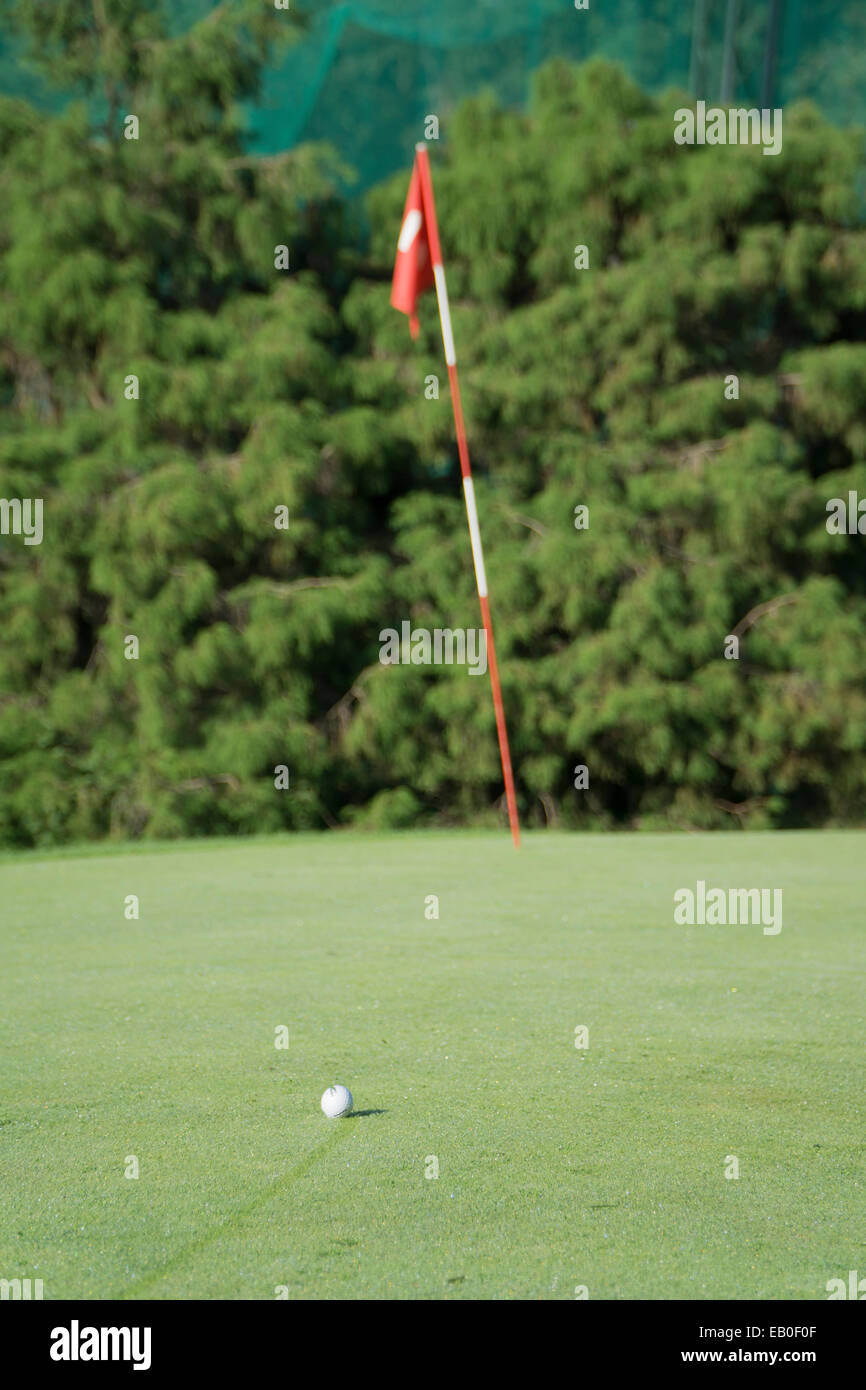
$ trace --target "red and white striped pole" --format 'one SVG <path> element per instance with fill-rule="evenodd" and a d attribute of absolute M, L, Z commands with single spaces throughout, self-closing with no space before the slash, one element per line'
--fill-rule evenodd
<path fill-rule="evenodd" d="M 443 261 L 441 252 L 430 168 L 426 144 L 418 143 L 416 151 L 426 226 L 433 266 L 440 319 L 453 408 L 464 493 L 477 586 L 487 646 L 489 670 L 511 833 L 515 848 L 520 846 L 520 833 L 515 791 L 489 604 L 485 567 L 458 380 L 455 350 Z"/>

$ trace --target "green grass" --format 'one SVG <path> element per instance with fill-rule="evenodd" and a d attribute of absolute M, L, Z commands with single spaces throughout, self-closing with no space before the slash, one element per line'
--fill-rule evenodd
<path fill-rule="evenodd" d="M 0 862 L 0 1015 L 2 1022 L 0 1277 L 43 1278 L 46 1298 L 272 1298 L 279 1284 L 294 1298 L 571 1298 L 579 1284 L 594 1298 L 826 1299 L 826 1280 L 865 1268 L 862 1012 L 865 835 L 849 832 L 712 836 L 529 836 L 519 855 L 503 833 L 304 837 L 6 856 Z M 784 889 L 784 930 L 773 938 L 756 926 L 675 927 L 672 894 L 701 878 L 711 885 Z M 318 1097 L 335 1079 L 350 1085 L 359 1115 L 326 1121 Z M 124 920 L 124 897 L 140 895 L 140 921 Z M 425 920 L 424 898 L 439 894 L 440 920 Z M 726 1155 L 739 1157 L 740 1179 L 724 1179 Z M 589 1026 L 590 1048 L 574 1048 L 575 1026 Z M 289 1026 L 289 1050 L 275 1050 L 274 1029 Z M 138 1157 L 140 1178 L 124 1177 L 126 1156 Z M 438 1157 L 439 1178 L 424 1178 L 427 1156 Z"/>

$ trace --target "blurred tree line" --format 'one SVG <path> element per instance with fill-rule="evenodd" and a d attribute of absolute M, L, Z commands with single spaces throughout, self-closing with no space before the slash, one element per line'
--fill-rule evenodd
<path fill-rule="evenodd" d="M 386 627 L 478 627 L 479 619 L 435 300 L 424 300 L 417 344 L 387 300 L 409 167 L 368 196 L 363 213 L 336 195 L 345 171 L 315 145 L 265 159 L 247 153 L 238 103 L 254 95 L 272 42 L 291 36 L 292 20 L 255 4 L 221 5 L 185 34 L 171 35 L 158 0 L 56 0 L 49 6 L 2 0 L 45 72 L 83 95 L 60 115 L 40 114 L 17 97 L 0 100 L 0 498 L 44 498 L 43 544 L 0 534 L 0 843 L 41 844 L 80 838 L 490 821 L 500 814 L 500 774 L 488 684 L 458 667 L 381 666 L 379 632 Z M 750 147 L 677 148 L 672 136 L 677 95 L 652 100 L 610 65 L 550 63 L 538 73 L 530 109 L 517 114 L 484 95 L 461 105 L 434 151 L 435 179 L 512 748 L 525 821 L 591 827 L 795 826 L 859 822 L 866 811 L 866 581 L 861 536 L 828 532 L 826 502 L 866 490 L 866 234 L 858 200 L 861 137 L 832 128 L 808 105 L 786 112 L 781 157 Z M 139 139 L 123 138 L 129 113 L 140 121 Z M 577 244 L 588 246 L 589 268 L 574 269 Z M 289 247 L 289 270 L 274 268 L 278 245 Z M 739 660 L 724 659 L 729 636 L 739 636 Z M 288 792 L 273 785 L 280 765 L 290 769 Z M 589 787 L 574 788 L 576 766 L 588 768 Z"/>

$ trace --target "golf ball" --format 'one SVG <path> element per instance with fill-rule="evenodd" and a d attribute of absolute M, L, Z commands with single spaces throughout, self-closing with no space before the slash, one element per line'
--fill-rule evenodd
<path fill-rule="evenodd" d="M 344 1085 L 337 1085 L 329 1088 L 325 1091 L 321 1099 L 321 1107 L 325 1115 L 330 1118 L 339 1118 L 347 1115 L 352 1111 L 353 1099 L 350 1091 Z"/>

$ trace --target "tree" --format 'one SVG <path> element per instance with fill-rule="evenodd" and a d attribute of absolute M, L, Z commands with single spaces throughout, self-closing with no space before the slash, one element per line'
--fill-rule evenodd
<path fill-rule="evenodd" d="M 254 90 L 251 31 L 221 16 L 173 37 L 158 9 L 117 6 L 118 46 L 99 58 L 100 85 L 59 118 L 7 99 L 0 114 L 0 498 L 44 498 L 43 545 L 0 534 L 0 841 L 38 844 L 84 836 L 197 834 L 300 826 L 494 820 L 501 787 L 488 683 L 455 666 L 382 665 L 379 635 L 384 628 L 479 626 L 435 307 L 426 303 L 417 346 L 387 299 L 406 173 L 369 195 L 370 245 L 361 244 L 356 214 L 333 196 L 333 163 L 318 149 L 262 160 L 247 153 L 231 92 Z M 866 591 L 858 535 L 828 531 L 828 500 L 866 494 L 862 386 L 866 369 L 866 236 L 856 194 L 861 138 L 830 126 L 809 106 L 785 112 L 783 154 L 767 158 L 755 147 L 676 147 L 671 134 L 680 93 L 651 99 L 608 64 L 551 64 L 539 74 L 530 110 L 516 113 L 483 96 L 463 104 L 445 130 L 434 169 L 519 796 L 526 821 L 599 826 L 796 825 L 857 822 L 866 807 Z M 124 138 L 127 114 L 140 115 L 139 140 Z M 219 62 L 208 24 L 225 24 Z M 57 39 L 75 62 L 75 28 Z M 588 269 L 575 268 L 575 245 L 588 247 Z M 67 27 L 83 7 L 55 8 Z"/>

